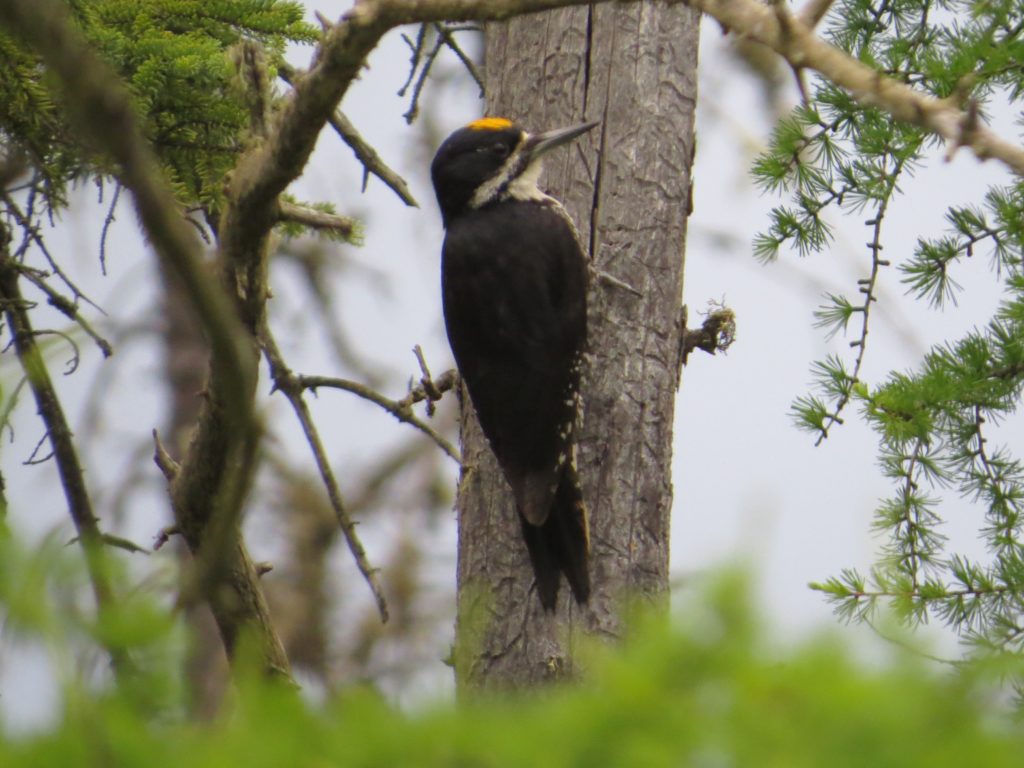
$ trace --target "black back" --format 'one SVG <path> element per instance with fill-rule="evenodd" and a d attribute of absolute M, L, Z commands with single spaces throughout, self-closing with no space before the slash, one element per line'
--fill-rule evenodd
<path fill-rule="evenodd" d="M 552 204 L 508 200 L 457 216 L 449 225 L 442 256 L 442 290 L 449 341 L 485 433 L 515 492 L 534 485 L 546 487 L 557 478 L 558 457 L 568 446 L 561 430 L 571 431 L 576 412 L 575 394 L 579 385 L 579 361 L 586 339 L 586 266 L 573 229 L 563 213 Z"/>

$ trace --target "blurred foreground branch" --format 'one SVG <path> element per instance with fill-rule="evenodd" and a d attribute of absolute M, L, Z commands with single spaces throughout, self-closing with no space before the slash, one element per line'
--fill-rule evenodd
<path fill-rule="evenodd" d="M 0 227 L 0 302 L 15 351 L 36 402 L 39 415 L 45 425 L 46 435 L 51 445 L 69 511 L 82 547 L 92 589 L 100 616 L 110 610 L 115 599 L 103 551 L 104 537 L 99 528 L 71 432 L 42 355 L 35 341 L 35 335 L 18 282 L 19 266 L 13 262 L 7 249 L 7 231 Z M 128 660 L 121 650 L 107 646 L 116 673 L 126 672 Z"/>

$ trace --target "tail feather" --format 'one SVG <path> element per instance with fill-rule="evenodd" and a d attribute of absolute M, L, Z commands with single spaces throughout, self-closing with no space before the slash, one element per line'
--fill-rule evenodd
<path fill-rule="evenodd" d="M 587 603 L 590 593 L 590 581 L 588 568 L 589 550 L 589 532 L 586 509 L 575 468 L 569 464 L 561 477 L 550 512 L 542 525 L 533 525 L 520 515 L 523 534 L 535 575 L 539 598 L 545 610 L 554 612 L 561 574 L 564 573 L 577 604 L 583 605 Z"/>

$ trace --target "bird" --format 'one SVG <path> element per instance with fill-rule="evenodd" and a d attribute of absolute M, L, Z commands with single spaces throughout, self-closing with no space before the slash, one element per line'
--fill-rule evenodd
<path fill-rule="evenodd" d="M 555 611 L 561 574 L 565 576 L 577 605 L 587 605 L 591 590 L 589 570 L 590 539 L 587 512 L 576 464 L 575 444 L 587 332 L 588 265 L 576 226 L 561 203 L 538 187 L 544 155 L 595 128 L 597 121 L 534 134 L 505 117 L 484 117 L 456 130 L 441 144 L 431 164 L 431 175 L 445 231 L 441 262 L 442 299 L 446 331 L 456 364 L 483 431 L 512 492 L 539 599 L 546 612 Z"/>

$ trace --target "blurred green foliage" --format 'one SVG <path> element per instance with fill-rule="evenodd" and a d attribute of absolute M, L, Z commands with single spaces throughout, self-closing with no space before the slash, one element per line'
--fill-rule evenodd
<path fill-rule="evenodd" d="M 4 642 L 44 643 L 54 657 L 63 689 L 55 721 L 32 732 L 13 734 L 0 724 L 0 766 L 148 767 L 295 766 L 429 766 L 565 768 L 572 766 L 913 766 L 1018 766 L 1024 738 L 999 693 L 1000 669 L 973 668 L 958 675 L 897 651 L 865 667 L 835 637 L 827 636 L 780 650 L 765 637 L 742 578 L 727 574 L 681 601 L 675 622 L 639 615 L 622 646 L 602 645 L 583 649 L 579 684 L 523 694 L 469 694 L 456 705 L 443 701 L 406 711 L 395 708 L 374 691 L 357 687 L 321 705 L 308 702 L 298 691 L 268 682 L 253 665 L 242 664 L 228 705 L 216 721 L 202 725 L 186 719 L 179 669 L 183 648 L 180 631 L 138 591 L 125 601 L 122 619 L 91 627 L 85 611 L 74 610 L 79 581 L 76 551 L 51 541 L 32 551 L 19 546 L 8 535 L 0 541 L 0 600 Z M 83 645 L 95 631 L 131 652 L 137 671 L 120 683 L 85 663 Z M 25 692 L 5 690 L 6 706 Z"/>

